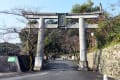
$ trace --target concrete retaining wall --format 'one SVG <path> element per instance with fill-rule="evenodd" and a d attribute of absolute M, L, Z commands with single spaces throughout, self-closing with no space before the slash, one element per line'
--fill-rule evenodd
<path fill-rule="evenodd" d="M 15 62 L 9 62 L 8 59 L 10 56 L 0 56 L 0 72 L 20 72 L 21 70 L 22 72 L 26 72 L 29 71 L 33 67 L 34 64 L 33 63 L 34 61 L 33 59 L 32 62 L 30 61 L 30 56 L 27 55 L 11 56 L 11 57 L 16 57 L 16 61 Z M 32 64 L 29 63 L 32 63 Z M 33 65 L 32 65 L 33 64 Z"/>
<path fill-rule="evenodd" d="M 8 56 L 0 56 L 0 72 L 18 72 L 19 68 L 18 64 L 18 60 L 15 61 L 17 62 L 8 62 Z M 17 58 L 17 57 L 16 56 L 16 58 Z"/>

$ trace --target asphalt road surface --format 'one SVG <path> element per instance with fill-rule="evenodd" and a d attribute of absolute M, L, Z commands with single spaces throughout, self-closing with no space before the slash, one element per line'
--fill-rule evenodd
<path fill-rule="evenodd" d="M 20 75 L 16 75 L 12 77 L 4 78 L 0 79 L 1 80 L 103 80 L 102 77 L 102 75 L 98 74 L 100 73 L 89 71 L 79 71 L 77 70 L 77 66 L 71 61 L 55 60 L 56 61 L 52 61 L 47 64 L 45 68 L 45 70 L 39 72 L 33 73 L 29 73 Z M 108 79 L 111 80 L 113 79 Z"/>

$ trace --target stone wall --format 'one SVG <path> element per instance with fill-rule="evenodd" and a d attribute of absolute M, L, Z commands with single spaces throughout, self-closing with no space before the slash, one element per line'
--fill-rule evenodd
<path fill-rule="evenodd" d="M 101 72 L 103 74 L 105 74 L 111 77 L 115 78 L 120 79 L 120 44 L 116 44 L 118 45 L 111 46 L 104 49 L 99 50 L 92 53 L 88 53 L 87 56 L 88 64 L 89 68 L 93 70 L 97 70 Z"/>

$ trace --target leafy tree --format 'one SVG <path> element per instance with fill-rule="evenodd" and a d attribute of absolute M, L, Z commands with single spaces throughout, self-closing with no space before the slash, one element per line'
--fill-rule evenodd
<path fill-rule="evenodd" d="M 19 36 L 20 34 L 20 40 L 21 38 L 23 48 L 21 54 L 24 55 L 30 55 L 35 56 L 36 52 L 36 48 L 37 44 L 36 46 L 37 42 L 37 34 L 38 36 L 37 30 L 39 29 L 35 28 L 31 28 L 33 29 L 28 28 L 24 28 L 20 33 Z"/>
<path fill-rule="evenodd" d="M 98 11 L 99 9 L 99 7 L 97 6 L 93 7 L 94 3 L 90 0 L 87 1 L 87 2 L 81 5 L 82 4 L 77 4 L 73 5 L 72 10 L 72 12 L 77 13 L 82 13 L 89 12 Z"/>
<path fill-rule="evenodd" d="M 120 42 L 120 24 L 119 19 L 120 21 L 120 16 L 118 15 L 119 16 L 112 17 L 112 18 L 108 16 L 99 20 L 99 25 L 100 29 L 96 31 L 97 33 L 96 37 L 97 37 L 98 41 L 99 45 L 98 43 L 99 48 L 103 47 L 112 43 L 112 42 L 116 43 L 114 42 Z"/>

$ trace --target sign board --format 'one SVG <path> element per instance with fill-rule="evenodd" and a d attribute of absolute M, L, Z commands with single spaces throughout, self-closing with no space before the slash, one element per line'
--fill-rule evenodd
<path fill-rule="evenodd" d="M 56 14 L 58 15 L 58 28 L 63 27 L 67 26 L 66 25 L 66 14 L 64 13 L 60 13 Z"/>
<path fill-rule="evenodd" d="M 13 56 L 9 56 L 11 57 L 8 57 L 8 62 L 16 62 L 17 61 L 17 57 Z"/>

